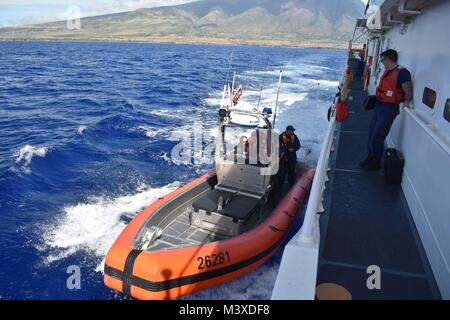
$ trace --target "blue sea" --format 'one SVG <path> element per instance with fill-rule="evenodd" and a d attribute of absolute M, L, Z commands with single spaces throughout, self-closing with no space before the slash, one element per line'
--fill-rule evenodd
<path fill-rule="evenodd" d="M 126 298 L 104 287 L 102 270 L 104 256 L 118 235 L 136 214 L 155 200 L 212 168 L 213 164 L 196 161 L 180 163 L 171 159 L 171 151 L 180 141 L 181 136 L 190 134 L 195 126 L 203 128 L 204 135 L 213 137 L 224 84 L 234 71 L 238 73 L 237 82 L 244 85 L 243 100 L 268 106 L 274 106 L 279 70 L 283 70 L 283 83 L 280 94 L 279 129 L 291 124 L 295 126 L 303 146 L 298 156 L 313 167 L 317 160 L 327 126 L 326 113 L 333 100 L 345 62 L 345 52 L 333 50 L 231 46 L 120 43 L 36 42 L 0 42 L 0 299 L 121 299 Z M 209 290 L 191 295 L 187 299 L 270 299 L 281 257 L 280 253 L 263 266 L 240 279 Z M 69 289 L 67 283 L 71 266 L 77 266 L 81 272 L 81 289 Z"/>

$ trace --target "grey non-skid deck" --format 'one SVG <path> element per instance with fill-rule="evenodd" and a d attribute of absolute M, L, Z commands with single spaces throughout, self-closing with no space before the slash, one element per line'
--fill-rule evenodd
<path fill-rule="evenodd" d="M 400 186 L 386 185 L 381 171 L 371 173 L 362 171 L 359 167 L 359 161 L 367 155 L 367 134 L 372 112 L 362 111 L 362 104 L 365 97 L 362 87 L 362 79 L 356 76 L 351 85 L 349 105 L 351 110 L 350 118 L 338 128 L 336 149 L 332 156 L 332 167 L 325 197 L 325 212 L 321 217 L 321 243 L 317 284 L 326 283 L 336 283 L 348 289 L 354 299 L 439 299 L 440 295 L 402 190 Z M 381 270 L 381 290 L 368 290 L 367 281 L 370 276 L 367 271 L 369 266 L 378 266 Z"/>
<path fill-rule="evenodd" d="M 190 206 L 174 220 L 169 223 L 163 230 L 161 235 L 149 249 L 153 251 L 162 250 L 167 250 L 184 247 L 198 246 L 204 244 L 228 239 L 229 237 L 224 235 L 205 230 L 192 225 L 190 219 Z M 272 203 L 273 202 L 268 202 L 262 209 L 262 214 L 263 220 L 271 215 L 274 209 Z M 297 162 L 297 179 L 303 175 L 309 167 L 306 163 Z M 283 199 L 291 189 L 286 178 L 280 189 L 280 198 Z M 257 227 L 257 224 L 262 223 L 262 221 L 255 221 L 256 224 L 252 227 Z"/>
<path fill-rule="evenodd" d="M 213 242 L 223 240 L 226 238 L 224 237 L 201 229 L 191 225 L 190 222 L 189 212 L 187 209 L 186 211 L 169 224 L 163 231 L 161 236 L 150 249 L 155 250 L 171 249 L 179 247 L 197 246 L 203 243 Z"/>

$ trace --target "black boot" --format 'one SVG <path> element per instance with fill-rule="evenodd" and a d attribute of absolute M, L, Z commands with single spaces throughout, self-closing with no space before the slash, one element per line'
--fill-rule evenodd
<path fill-rule="evenodd" d="M 380 169 L 381 169 L 381 159 L 376 157 L 371 157 L 371 158 L 368 163 L 364 168 L 366 171 L 370 171 L 371 172 L 376 171 Z"/>

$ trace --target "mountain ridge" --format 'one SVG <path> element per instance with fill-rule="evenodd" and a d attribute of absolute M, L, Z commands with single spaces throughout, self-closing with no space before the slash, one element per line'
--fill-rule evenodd
<path fill-rule="evenodd" d="M 231 44 L 247 44 L 304 47 L 336 47 L 345 48 L 352 34 L 355 21 L 363 12 L 364 6 L 360 0 L 248 0 L 244 2 L 239 0 L 203 0 L 174 6 L 139 9 L 135 11 L 83 18 L 81 20 L 81 30 L 68 30 L 64 21 L 0 29 L 0 40 L 65 40 L 88 41 L 122 41 Z"/>

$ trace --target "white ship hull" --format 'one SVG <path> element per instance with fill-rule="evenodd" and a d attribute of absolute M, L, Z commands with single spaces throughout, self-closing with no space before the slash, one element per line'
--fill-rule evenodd
<path fill-rule="evenodd" d="M 386 142 L 403 153 L 405 165 L 402 185 L 390 189 L 382 183 L 382 175 L 362 172 L 357 163 L 367 151 L 366 140 L 370 114 L 362 110 L 364 96 L 362 78 L 356 74 L 348 93 L 351 112 L 350 120 L 335 130 L 336 123 L 332 117 L 329 131 L 320 157 L 302 231 L 286 246 L 273 294 L 272 299 L 315 299 L 317 286 L 329 282 L 338 285 L 356 299 L 450 299 L 450 169 L 450 18 L 450 1 L 428 0 L 388 0 L 370 2 L 379 5 L 370 7 L 367 17 L 367 45 L 366 64 L 372 56 L 371 74 L 367 93 L 374 96 L 380 77 L 385 72 L 378 58 L 385 49 L 395 49 L 399 54 L 399 64 L 411 72 L 414 89 L 412 109 L 403 109 L 395 121 Z M 370 288 L 365 282 L 374 269 L 382 272 L 383 288 Z M 359 19 L 356 27 L 366 27 L 366 21 Z M 348 79 L 344 76 L 342 88 L 346 88 Z M 337 156 L 332 152 L 337 147 Z"/>
<path fill-rule="evenodd" d="M 380 53 L 389 48 L 399 51 L 399 64 L 410 70 L 414 86 L 413 110 L 407 110 L 401 113 L 394 123 L 387 141 L 390 146 L 402 151 L 406 160 L 405 164 L 404 181 L 402 186 L 422 242 L 443 298 L 450 299 L 450 196 L 450 122 L 444 118 L 444 109 L 450 96 L 450 22 L 450 1 L 441 1 L 434 5 L 423 9 L 406 28 L 400 23 L 390 24 L 394 26 L 383 35 L 372 39 L 369 43 L 369 56 L 374 55 L 374 63 L 378 60 L 375 55 L 377 46 L 381 45 Z M 437 92 L 435 105 L 433 110 L 422 102 L 425 86 Z M 375 68 L 379 70 L 372 76 L 368 92 L 374 94 L 383 69 Z"/>

